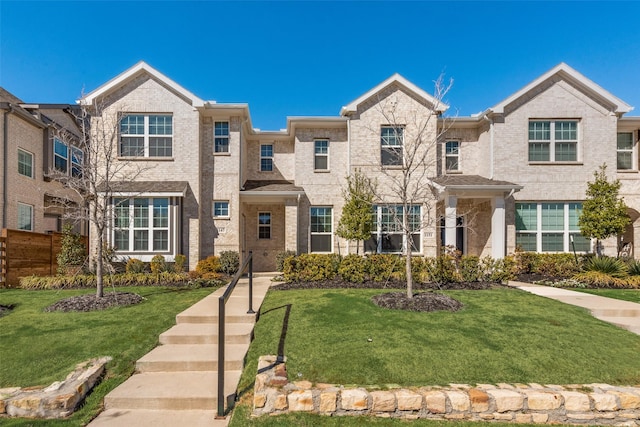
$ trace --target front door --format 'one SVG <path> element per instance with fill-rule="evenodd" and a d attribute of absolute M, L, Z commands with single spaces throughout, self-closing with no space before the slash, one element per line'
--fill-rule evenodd
<path fill-rule="evenodd" d="M 464 217 L 460 216 L 456 218 L 456 250 L 460 252 L 461 254 L 465 255 L 464 240 Z M 445 230 L 446 232 L 445 223 L 445 218 L 441 218 L 440 225 L 440 239 L 441 247 L 445 247 Z"/>

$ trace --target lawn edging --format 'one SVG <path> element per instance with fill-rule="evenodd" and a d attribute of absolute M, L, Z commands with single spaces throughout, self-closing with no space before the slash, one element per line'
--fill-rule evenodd
<path fill-rule="evenodd" d="M 487 421 L 509 421 L 529 423 L 622 425 L 635 426 L 640 422 L 640 387 L 623 387 L 604 384 L 564 385 L 518 384 L 481 384 L 474 387 L 464 384 L 452 384 L 448 387 L 395 388 L 372 390 L 366 388 L 327 384 L 313 384 L 307 381 L 288 382 L 286 370 L 286 359 L 271 356 L 260 356 L 254 389 L 253 416 L 284 414 L 288 412 L 309 412 L 331 416 L 356 415 L 368 415 L 385 418 Z"/>

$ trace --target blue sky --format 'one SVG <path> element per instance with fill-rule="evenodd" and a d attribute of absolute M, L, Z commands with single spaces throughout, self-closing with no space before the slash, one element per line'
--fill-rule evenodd
<path fill-rule="evenodd" d="M 254 127 L 274 130 L 285 127 L 287 116 L 337 115 L 342 107 L 397 71 L 430 93 L 435 79 L 442 73 L 455 81 L 446 101 L 463 117 L 494 105 L 562 61 L 636 108 L 630 115 L 640 115 L 640 2 L 546 2 L 480 2 L 389 2 L 341 1 L 321 2 L 111 1 L 0 1 L 0 85 L 26 102 L 70 103 L 138 62 L 143 60 L 204 100 L 249 103 Z"/>

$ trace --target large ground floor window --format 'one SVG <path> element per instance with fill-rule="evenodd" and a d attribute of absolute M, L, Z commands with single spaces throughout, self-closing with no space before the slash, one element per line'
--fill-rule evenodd
<path fill-rule="evenodd" d="M 310 248 L 311 252 L 332 252 L 332 207 L 310 207 Z"/>
<path fill-rule="evenodd" d="M 403 206 L 399 205 L 386 205 L 384 206 L 374 206 L 372 214 L 373 228 L 371 238 L 365 241 L 365 251 L 380 253 L 402 253 L 407 244 L 411 244 L 412 252 L 420 252 L 421 248 L 421 207 L 417 205 L 409 206 L 408 226 L 411 231 L 411 237 L 409 242 L 405 241 L 403 229 Z"/>
<path fill-rule="evenodd" d="M 516 203 L 515 209 L 516 229 L 516 245 L 524 251 L 545 252 L 568 252 L 573 251 L 572 240 L 577 252 L 588 252 L 592 249 L 590 239 L 581 235 L 578 225 L 578 220 L 582 211 L 582 203 L 578 202 L 529 202 L 525 203 Z"/>
<path fill-rule="evenodd" d="M 159 198 L 113 198 L 114 213 L 113 234 L 113 243 L 116 250 L 123 252 L 168 252 L 170 247 L 169 236 L 170 215 L 169 198 L 163 197 Z"/>

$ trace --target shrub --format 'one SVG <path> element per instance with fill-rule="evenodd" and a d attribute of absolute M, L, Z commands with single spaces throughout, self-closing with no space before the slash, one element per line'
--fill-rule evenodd
<path fill-rule="evenodd" d="M 135 258 L 131 258 L 127 261 L 125 269 L 126 273 L 141 273 L 145 272 L 146 268 L 145 264 L 140 260 Z"/>
<path fill-rule="evenodd" d="M 62 231 L 61 246 L 60 251 L 57 255 L 58 273 L 61 274 L 66 274 L 67 270 L 67 267 L 76 266 L 82 266 L 85 262 L 87 255 L 85 246 L 80 236 L 73 232 L 72 226 L 69 224 L 65 224 Z"/>
<path fill-rule="evenodd" d="M 308 281 L 316 281 L 332 279 L 337 275 L 340 263 L 340 256 L 336 254 L 302 254 L 295 257 L 290 257 L 285 259 L 283 273 L 285 281 L 289 282 Z"/>
<path fill-rule="evenodd" d="M 239 270 L 240 266 L 240 260 L 238 252 L 234 251 L 222 251 L 219 258 L 220 264 L 220 271 L 228 275 L 233 275 Z"/>
<path fill-rule="evenodd" d="M 173 269 L 175 273 L 180 273 L 184 272 L 185 265 L 187 260 L 186 256 L 181 254 L 179 254 L 175 256 Z"/>
<path fill-rule="evenodd" d="M 165 258 L 163 255 L 157 254 L 152 259 L 150 263 L 150 267 L 151 271 L 153 274 L 157 274 L 168 271 L 170 266 L 166 263 Z"/>
<path fill-rule="evenodd" d="M 338 272 L 342 279 L 348 282 L 355 283 L 362 283 L 367 279 L 366 268 L 366 259 L 362 256 L 355 254 L 350 254 L 343 258 L 343 259 L 338 270 Z"/>
<path fill-rule="evenodd" d="M 214 277 L 201 277 L 196 273 L 192 275 L 183 273 L 163 272 L 156 275 L 152 275 L 145 273 L 128 273 L 104 276 L 105 286 L 123 287 L 126 286 L 173 286 L 194 288 L 209 287 L 217 287 L 222 286 L 225 282 Z M 20 281 L 20 287 L 24 289 L 35 290 L 61 289 L 72 288 L 95 288 L 96 284 L 96 275 L 77 275 L 75 276 L 47 276 L 43 277 L 37 276 L 23 277 Z"/>
<path fill-rule="evenodd" d="M 196 271 L 197 272 L 203 275 L 209 273 L 217 273 L 221 271 L 221 266 L 219 257 L 213 255 L 201 260 L 197 262 Z"/>
<path fill-rule="evenodd" d="M 610 257 L 592 257 L 585 263 L 584 270 L 587 272 L 597 272 L 605 274 L 614 278 L 623 278 L 627 277 L 627 266 L 621 259 Z"/>
<path fill-rule="evenodd" d="M 621 278 L 613 276 L 604 272 L 595 270 L 589 270 L 575 275 L 573 279 L 586 284 L 590 287 L 599 288 L 622 288 L 629 287 L 627 281 Z"/>
<path fill-rule="evenodd" d="M 291 250 L 287 250 L 285 251 L 281 251 L 277 253 L 275 258 L 276 262 L 276 270 L 280 272 L 284 272 L 284 263 L 287 258 L 296 256 L 296 252 Z"/>
<path fill-rule="evenodd" d="M 530 252 L 516 251 L 514 255 L 515 265 L 515 274 L 530 274 L 537 270 L 537 266 L 539 258 L 539 254 L 535 252 Z"/>
<path fill-rule="evenodd" d="M 514 277 L 513 271 L 516 263 L 513 257 L 506 257 L 499 259 L 494 259 L 488 256 L 481 259 L 481 268 L 483 272 L 483 277 L 484 281 L 500 283 L 513 279 Z"/>
<path fill-rule="evenodd" d="M 427 261 L 427 269 L 428 267 L 430 281 L 435 283 L 441 285 L 457 282 L 459 281 L 459 277 L 457 273 L 455 259 L 452 255 L 446 254 L 442 254 L 434 258 L 429 258 Z"/>
<path fill-rule="evenodd" d="M 413 278 L 415 283 L 425 283 L 429 282 L 429 275 L 426 258 L 418 256 L 412 256 L 411 260 L 412 266 L 412 272 Z"/>
<path fill-rule="evenodd" d="M 629 276 L 640 276 L 640 261 L 636 260 L 629 260 L 627 264 L 627 271 Z"/>
<path fill-rule="evenodd" d="M 366 256 L 366 270 L 369 276 L 370 280 L 378 282 L 385 282 L 391 279 L 402 280 L 404 276 L 404 258 L 394 254 L 370 254 Z"/>
<path fill-rule="evenodd" d="M 481 276 L 480 269 L 480 260 L 478 256 L 468 255 L 463 255 L 460 259 L 458 269 L 460 277 L 464 282 L 475 282 L 479 281 Z"/>
<path fill-rule="evenodd" d="M 553 254 L 537 254 L 537 261 L 533 273 L 539 274 L 552 277 L 561 277 L 568 278 L 580 271 L 580 266 L 576 263 L 575 256 L 570 253 L 555 253 Z"/>

